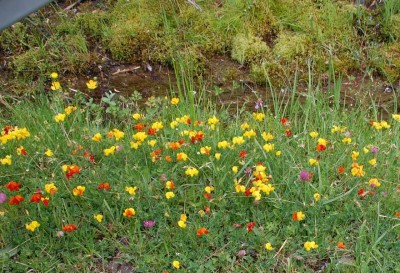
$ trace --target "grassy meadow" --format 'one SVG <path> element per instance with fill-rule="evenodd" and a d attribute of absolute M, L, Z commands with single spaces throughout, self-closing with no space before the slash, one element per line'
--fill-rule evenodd
<path fill-rule="evenodd" d="M 180 89 L 171 91 L 171 95 L 143 106 L 126 106 L 119 104 L 95 103 L 79 91 L 73 99 L 62 91 L 62 80 L 52 73 L 52 84 L 30 101 L 24 100 L 17 103 L 4 99 L 2 104 L 8 109 L 2 113 L 1 153 L 0 258 L 2 272 L 115 272 L 121 270 L 132 272 L 398 272 L 400 268 L 397 256 L 400 250 L 399 155 L 400 115 L 394 113 L 384 120 L 374 108 L 361 107 L 350 111 L 340 106 L 331 106 L 320 91 L 310 88 L 304 103 L 296 96 L 285 104 L 276 99 L 275 105 L 262 99 L 234 109 L 217 105 L 201 92 L 184 92 Z M 93 80 L 88 83 L 89 91 L 97 88 L 97 82 Z"/>

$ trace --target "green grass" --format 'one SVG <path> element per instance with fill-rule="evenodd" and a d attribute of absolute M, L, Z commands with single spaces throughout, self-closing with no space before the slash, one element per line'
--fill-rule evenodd
<path fill-rule="evenodd" d="M 255 120 L 251 104 L 233 110 L 215 105 L 201 88 L 193 92 L 192 69 L 181 59 L 174 64 L 180 81 L 177 90 L 171 90 L 171 97 L 179 94 L 180 102 L 175 106 L 165 98 L 154 99 L 145 106 L 122 104 L 110 97 L 97 104 L 78 93 L 74 100 L 68 99 L 58 92 L 36 95 L 34 100 L 8 104 L 9 110 L 1 115 L 1 128 L 9 125 L 27 129 L 31 135 L 24 139 L 13 139 L 1 146 L 0 157 L 12 156 L 12 165 L 1 165 L 1 192 L 5 192 L 9 199 L 0 205 L 0 263 L 3 272 L 106 272 L 112 262 L 134 268 L 134 272 L 296 272 L 396 272 L 400 270 L 397 254 L 400 250 L 399 239 L 399 186 L 399 122 L 390 116 L 387 121 L 391 128 L 379 130 L 370 125 L 370 118 L 380 123 L 381 117 L 374 107 L 348 110 L 340 104 L 330 103 L 326 96 L 340 99 L 340 79 L 335 80 L 331 94 L 324 96 L 310 74 L 308 93 L 302 103 L 297 88 L 297 74 L 293 78 L 293 93 L 287 103 L 275 95 L 273 104 L 267 102 L 255 112 L 265 114 L 265 119 Z M 261 191 L 261 198 L 235 191 L 235 180 L 249 190 L 253 187 L 254 171 L 261 164 L 266 167 L 265 173 L 273 177 L 267 182 L 276 188 L 269 195 Z M 146 134 L 156 121 L 164 125 L 155 135 L 149 135 L 137 149 L 131 149 L 132 135 L 137 133 L 135 126 L 143 122 Z M 32 195 L 38 190 L 49 199 L 49 206 L 30 202 Z M 65 165 L 78 165 L 81 172 L 68 179 L 61 168 Z M 78 108 L 58 124 L 54 119 L 56 114 L 63 113 L 69 104 Z M 257 134 L 241 144 L 233 144 L 233 137 L 243 136 L 251 128 Z M 267 142 L 261 135 L 265 131 L 275 137 L 267 143 L 274 144 L 274 150 L 267 152 L 263 147 Z M 352 176 L 352 162 L 364 166 L 365 176 Z M 19 194 L 26 199 L 18 205 L 9 205 L 10 197 Z M 21 182 L 20 190 L 11 192 L 5 185 L 11 181 Z M 319 248 L 307 252 L 302 246 L 307 241 L 315 241 Z M 299 174 L 304 169 L 313 175 L 308 182 L 300 181 Z M 108 134 L 115 128 L 126 135 L 118 141 Z M 318 137 L 327 140 L 326 150 L 316 151 Z M 45 192 L 45 184 L 54 183 L 58 189 L 54 195 Z M 66 224 L 76 224 L 77 231 L 59 233 Z M 25 225 L 35 220 L 41 225 L 33 232 L 26 229 Z M 204 135 L 203 139 L 193 142 L 185 131 Z M 292 214 L 298 211 L 305 213 L 304 221 L 293 221 Z M 183 229 L 178 226 L 181 214 L 187 214 L 187 227 Z M 74 196 L 72 190 L 78 186 L 87 187 L 82 196 Z M 195 167 L 200 173 L 193 177 L 184 174 L 188 167 Z M 135 208 L 136 215 L 130 218 L 123 217 L 124 209 Z M 146 230 L 142 223 L 146 220 L 156 220 L 155 226 Z M 205 186 L 214 186 L 210 199 L 204 197 Z M 169 123 L 187 114 L 192 122 L 185 116 L 173 130 Z M 182 151 L 188 155 L 188 161 L 178 161 L 176 155 Z M 178 150 L 170 149 L 170 142 L 184 141 Z M 118 145 L 114 154 L 106 156 L 103 150 Z M 368 183 L 373 177 L 382 184 L 374 189 Z M 134 197 L 124 190 L 128 186 L 137 186 Z M 98 190 L 99 184 L 108 182 L 112 190 Z M 200 237 L 195 234 L 202 226 L 210 232 Z M 17 148 L 22 145 L 28 155 L 17 155 Z M 218 143 L 225 140 L 231 144 L 229 148 L 218 147 Z M 347 127 L 341 132 L 330 132 L 334 126 Z M 174 181 L 175 189 L 166 189 L 166 181 Z M 319 160 L 319 166 L 309 166 L 310 158 Z M 91 139 L 96 133 L 103 135 L 99 143 Z M 172 268 L 173 260 L 180 261 L 180 270 Z M 201 147 L 211 147 L 209 155 L 201 153 Z M 101 224 L 93 218 L 98 214 L 105 216 Z M 140 120 L 132 119 L 135 112 L 144 114 Z M 213 130 L 211 124 L 213 115 L 219 119 Z M 167 199 L 165 195 L 169 191 L 174 192 L 175 198 Z M 314 139 L 308 134 L 316 130 L 320 135 Z M 268 241 L 274 248 L 271 252 L 264 248 Z M 313 200 L 315 192 L 321 195 L 320 201 Z M 253 230 L 249 233 L 247 225 L 255 222 Z M 351 137 L 351 144 L 341 142 L 346 137 Z M 48 148 L 54 152 L 53 156 L 44 155 Z M 357 159 L 352 159 L 352 151 L 360 153 Z M 338 242 L 344 242 L 345 249 L 337 248 Z M 151 140 L 157 140 L 153 148 L 147 142 Z M 377 153 L 371 153 L 372 146 L 379 148 Z M 246 122 L 249 129 L 242 130 L 241 125 Z M 374 158 L 378 161 L 374 166 L 368 162 Z M 232 170 L 233 165 L 239 167 L 236 175 Z M 90 161 L 87 153 L 94 156 L 94 163 Z M 337 173 L 340 166 L 344 168 L 344 173 Z M 120 111 L 106 110 L 116 106 Z M 161 155 L 153 153 L 162 148 Z M 246 157 L 238 156 L 246 150 Z M 214 156 L 221 153 L 219 160 Z"/>

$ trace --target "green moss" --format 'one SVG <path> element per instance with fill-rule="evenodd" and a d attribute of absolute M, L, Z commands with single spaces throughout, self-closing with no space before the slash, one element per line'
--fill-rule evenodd
<path fill-rule="evenodd" d="M 231 57 L 235 60 L 242 64 L 247 63 L 260 63 L 266 60 L 270 53 L 270 49 L 266 43 L 261 40 L 261 38 L 254 36 L 250 34 L 246 35 L 244 34 L 239 34 L 234 37 L 232 44 L 232 48 Z"/>
<path fill-rule="evenodd" d="M 311 41 L 309 36 L 305 34 L 300 34 L 289 32 L 281 32 L 276 40 L 276 43 L 273 49 L 273 54 L 281 58 L 287 62 L 295 57 L 303 56 L 302 57 L 306 56 L 309 50 L 310 45 Z"/>

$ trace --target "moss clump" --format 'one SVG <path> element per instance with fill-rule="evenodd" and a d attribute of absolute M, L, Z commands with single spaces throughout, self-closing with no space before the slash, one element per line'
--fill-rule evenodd
<path fill-rule="evenodd" d="M 400 41 L 397 42 L 392 44 L 386 47 L 380 49 L 382 54 L 384 58 L 379 59 L 381 60 L 381 61 L 379 65 L 379 71 L 387 78 L 389 82 L 393 83 L 399 80 L 400 80 Z"/>
<path fill-rule="evenodd" d="M 249 63 L 261 63 L 267 59 L 270 53 L 270 49 L 266 43 L 261 40 L 261 38 L 253 36 L 252 34 L 237 34 L 233 39 L 232 44 L 232 48 L 231 57 L 235 60 L 242 64 Z"/>
<path fill-rule="evenodd" d="M 311 42 L 311 40 L 309 36 L 305 34 L 301 34 L 289 32 L 283 32 L 279 34 L 277 40 L 276 38 L 276 43 L 273 49 L 273 54 L 281 58 L 287 62 L 295 57 L 303 57 L 307 55 Z"/>

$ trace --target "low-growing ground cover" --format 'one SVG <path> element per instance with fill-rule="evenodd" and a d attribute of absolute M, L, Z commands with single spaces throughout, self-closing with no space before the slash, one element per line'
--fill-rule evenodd
<path fill-rule="evenodd" d="M 54 73 L 51 91 L 44 95 L 36 95 L 35 100 L 10 104 L 2 100 L 8 111 L 4 111 L 1 118 L 0 183 L 0 260 L 3 272 L 114 272 L 118 270 L 132 272 L 399 272 L 400 176 L 399 162 L 400 115 L 395 113 L 382 120 L 376 111 L 361 108 L 348 111 L 337 104 L 329 107 L 329 101 L 310 89 L 303 104 L 295 98 L 284 107 L 260 99 L 250 112 L 246 107 L 237 108 L 234 113 L 207 100 L 204 94 L 179 92 L 141 107 L 136 106 L 118 118 L 105 116 L 99 105 L 87 99 L 80 93 L 73 99 L 64 96 Z M 97 81 L 90 81 L 87 88 L 96 89 Z"/>

